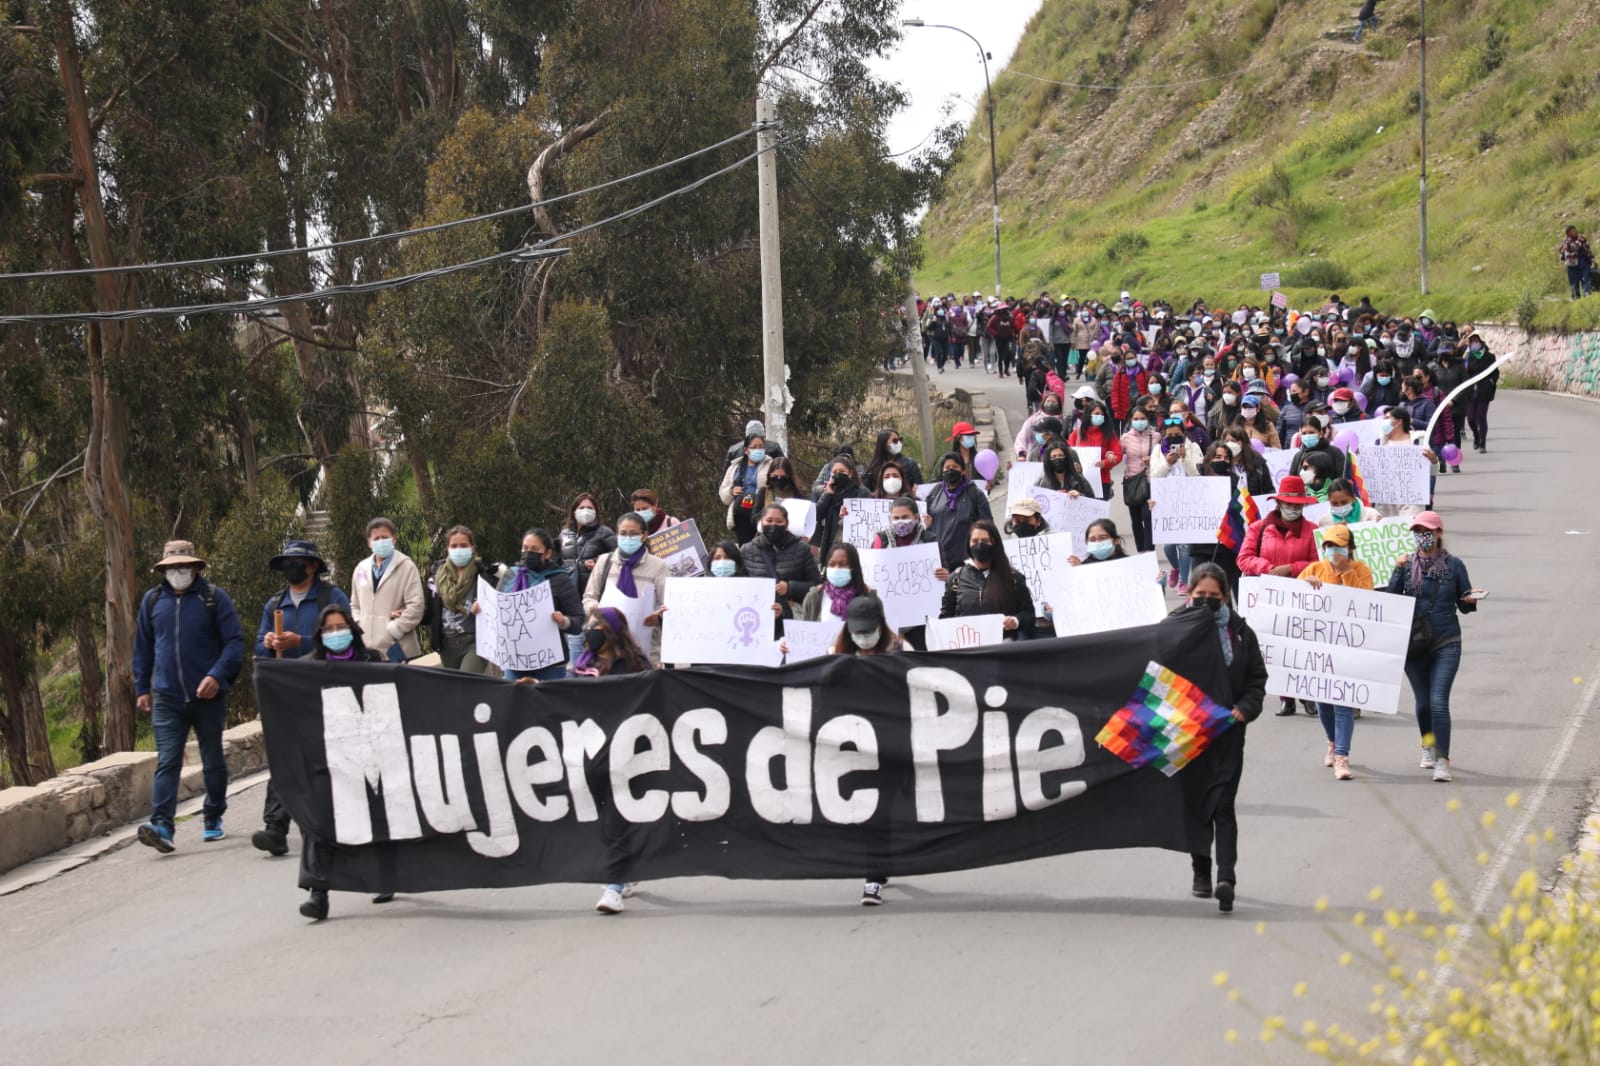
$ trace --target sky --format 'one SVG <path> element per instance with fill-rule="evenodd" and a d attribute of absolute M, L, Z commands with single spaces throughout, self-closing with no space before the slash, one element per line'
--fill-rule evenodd
<path fill-rule="evenodd" d="M 888 142 L 891 152 L 900 153 L 917 146 L 940 122 L 940 111 L 947 100 L 957 102 L 952 117 L 964 124 L 973 116 L 984 89 L 984 72 L 975 47 L 965 35 L 947 29 L 907 28 L 898 50 L 872 64 L 872 69 L 881 77 L 900 84 L 910 96 L 910 105 L 890 123 Z M 991 79 L 1007 64 L 1028 21 L 1040 5 L 1040 0 L 988 0 L 980 5 L 967 0 L 903 0 L 901 16 L 956 26 L 975 36 L 992 56 L 989 65 Z"/>

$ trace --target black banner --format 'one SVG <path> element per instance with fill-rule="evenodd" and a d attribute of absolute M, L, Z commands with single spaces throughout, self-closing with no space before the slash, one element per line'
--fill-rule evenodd
<path fill-rule="evenodd" d="M 954 653 L 827 657 L 780 669 L 704 668 L 522 685 L 444 670 L 382 664 L 262 660 L 254 673 L 275 789 L 303 831 L 329 843 L 325 875 L 333 889 L 422 891 L 564 882 L 630 881 L 696 875 L 787 879 L 931 873 L 998 864 L 1082 850 L 1139 847 L 1187 850 L 1188 833 L 1179 783 L 1152 769 L 1133 770 L 1093 741 L 1110 716 L 1129 699 L 1149 660 L 1164 663 L 1222 701 L 1229 697 L 1213 618 L 1195 610 L 1157 626 Z M 1209 773 L 1203 758 L 1183 774 Z"/>

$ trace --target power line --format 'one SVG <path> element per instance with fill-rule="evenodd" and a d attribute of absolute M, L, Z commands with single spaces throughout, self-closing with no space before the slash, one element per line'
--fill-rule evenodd
<path fill-rule="evenodd" d="M 748 155 L 693 182 L 626 210 L 536 243 L 473 260 L 401 276 L 327 288 L 310 292 L 251 300 L 155 308 L 134 308 L 116 311 L 79 312 L 48 314 L 0 315 L 0 325 L 21 324 L 56 324 L 130 320 L 148 318 L 175 318 L 203 314 L 249 314 L 285 304 L 341 295 L 363 294 L 398 288 L 508 260 L 542 258 L 540 251 L 550 255 L 566 254 L 570 249 L 553 246 L 602 227 L 634 217 L 670 200 L 696 190 L 712 181 L 753 161 L 764 152 L 784 147 L 798 139 L 791 137 Z"/>
<path fill-rule="evenodd" d="M 755 129 L 751 127 L 719 142 L 658 165 L 593 186 L 516 207 L 413 229 L 309 246 L 267 250 L 260 252 L 178 261 L 1 274 L 0 281 L 61 278 L 105 274 L 121 274 L 260 261 L 284 256 L 363 246 L 415 236 L 510 216 L 604 190 L 652 174 L 711 152 L 753 134 Z"/>
<path fill-rule="evenodd" d="M 1170 82 L 1156 83 L 1073 83 L 1052 80 L 1009 68 L 1001 71 L 1001 75 L 1010 74 L 1033 81 L 1067 88 L 1091 90 L 1136 90 L 1176 88 L 1229 79 L 1261 67 L 1276 65 L 1300 55 L 1323 47 L 1322 43 L 1315 43 L 1281 56 L 1276 56 L 1269 60 L 1258 61 L 1236 69 L 1218 74 Z"/>

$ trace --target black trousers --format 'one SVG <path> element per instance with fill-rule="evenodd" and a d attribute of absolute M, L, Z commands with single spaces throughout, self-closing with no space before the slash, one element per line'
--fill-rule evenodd
<path fill-rule="evenodd" d="M 282 833 L 287 833 L 291 820 L 288 812 L 277 795 L 273 782 L 269 777 L 266 789 L 263 813 L 263 819 L 265 827 L 270 830 Z"/>

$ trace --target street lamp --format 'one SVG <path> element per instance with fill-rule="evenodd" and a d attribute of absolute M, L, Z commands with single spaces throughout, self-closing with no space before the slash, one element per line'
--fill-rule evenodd
<path fill-rule="evenodd" d="M 989 131 L 989 151 L 991 162 L 991 184 L 993 203 L 993 229 L 995 288 L 995 298 L 1002 298 L 1000 227 L 1000 210 L 998 196 L 998 174 L 996 156 L 993 94 L 987 65 L 990 55 L 974 35 L 956 26 L 944 24 L 930 24 L 921 19 L 903 19 L 901 25 L 908 28 L 942 28 L 960 33 L 968 37 L 977 47 L 983 63 L 986 87 L 987 114 Z"/>

